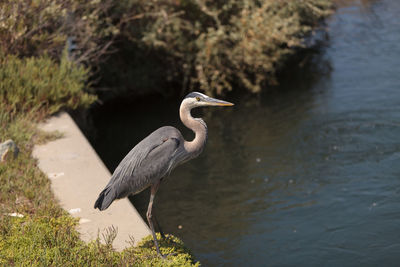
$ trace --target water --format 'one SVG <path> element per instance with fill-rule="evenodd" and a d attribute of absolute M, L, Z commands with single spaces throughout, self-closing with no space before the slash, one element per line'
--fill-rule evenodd
<path fill-rule="evenodd" d="M 207 147 L 200 157 L 177 168 L 163 183 L 156 197 L 155 212 L 165 231 L 181 237 L 203 266 L 399 266 L 400 260 L 400 20 L 400 2 L 396 0 L 355 2 L 338 9 L 337 13 L 329 20 L 329 39 L 328 46 L 314 56 L 303 68 L 295 70 L 284 77 L 279 87 L 255 97 L 238 95 L 225 100 L 235 102 L 234 108 L 210 108 L 195 112 L 208 123 L 209 137 Z M 161 125 L 173 125 L 182 130 L 188 140 L 194 137 L 178 120 L 179 102 L 156 100 L 119 106 L 105 106 L 94 114 L 94 123 L 98 134 L 92 141 L 100 155 L 112 171 L 119 161 L 136 143 Z M 148 191 L 132 199 L 143 214 L 148 201 Z"/>

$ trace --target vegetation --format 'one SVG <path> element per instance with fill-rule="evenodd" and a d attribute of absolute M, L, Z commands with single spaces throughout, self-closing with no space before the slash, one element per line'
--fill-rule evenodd
<path fill-rule="evenodd" d="M 145 4 L 141 1 L 126 1 L 128 10 L 135 9 L 137 19 L 130 22 L 130 26 L 121 30 L 121 35 L 129 39 L 137 48 L 148 51 L 146 59 L 133 56 L 128 58 L 138 60 L 131 63 L 133 67 L 142 66 L 139 61 L 155 61 L 155 65 L 162 65 L 162 73 L 151 71 L 147 74 L 153 79 L 159 75 L 166 77 L 165 81 L 172 81 L 174 86 L 180 85 L 182 92 L 189 90 L 200 89 L 211 95 L 220 94 L 235 87 L 240 87 L 258 93 L 264 85 L 275 82 L 275 73 L 297 49 L 304 46 L 303 39 L 321 20 L 331 12 L 332 5 L 330 0 L 268 0 L 264 1 L 248 0 L 237 0 L 209 1 L 205 0 L 187 1 L 149 1 Z M 134 76 L 132 82 L 138 79 Z M 133 69 L 132 74 L 137 74 Z"/>
<path fill-rule="evenodd" d="M 80 105 L 88 105 L 94 101 L 96 97 L 84 92 L 85 84 L 88 77 L 88 70 L 82 66 L 78 66 L 63 57 L 60 63 L 56 63 L 48 57 L 28 58 L 19 59 L 15 56 L 11 55 L 9 56 L 0 58 L 0 78 L 2 82 L 0 84 L 0 105 L 2 105 L 2 110 L 12 115 L 20 113 L 38 112 L 53 113 L 63 107 L 76 108 Z"/>
<path fill-rule="evenodd" d="M 9 217 L 2 221 L 9 228 L 4 239 L 0 241 L 0 265 L 7 265 L 13 264 L 17 266 L 118 266 L 200 266 L 192 263 L 192 258 L 179 239 L 169 236 L 170 238 L 161 242 L 163 253 L 175 253 L 177 256 L 170 256 L 166 259 L 160 258 L 153 249 L 153 241 L 151 236 L 145 239 L 136 247 L 131 247 L 126 249 L 120 253 L 113 250 L 110 244 L 105 245 L 100 243 L 99 239 L 87 244 L 80 240 L 79 235 L 75 229 L 77 222 L 78 221 L 65 214 L 53 217 L 41 216 L 18 218 Z"/>
<path fill-rule="evenodd" d="M 77 221 L 69 216 L 56 202 L 50 188 L 50 183 L 46 176 L 39 171 L 31 155 L 33 144 L 47 141 L 60 135 L 43 133 L 35 125 L 46 117 L 62 109 L 74 109 L 78 107 L 87 107 L 103 94 L 101 88 L 111 88 L 116 95 L 126 92 L 137 94 L 157 91 L 164 94 L 177 93 L 182 94 L 189 90 L 201 90 L 211 95 L 220 94 L 235 87 L 240 87 L 256 93 L 266 85 L 275 82 L 275 74 L 295 51 L 304 47 L 303 37 L 310 34 L 320 20 L 331 12 L 331 0 L 268 0 L 264 1 L 248 0 L 226 0 L 222 1 L 192 0 L 141 1 L 137 0 L 87 0 L 3 0 L 0 4 L 0 142 L 13 138 L 20 150 L 19 157 L 0 164 L 0 265 L 68 265 L 190 266 L 197 265 L 180 240 L 172 236 L 161 242 L 162 252 L 174 254 L 165 261 L 156 255 L 151 237 L 146 238 L 137 248 L 131 247 L 120 253 L 113 250 L 111 244 L 112 236 L 105 236 L 106 245 L 100 243 L 100 238 L 89 244 L 82 242 L 76 229 Z"/>
<path fill-rule="evenodd" d="M 43 0 L 5 0 L 0 2 L 0 45 L 1 49 L 4 54 L 13 54 L 21 56 L 40 56 L 45 54 L 49 55 L 54 59 L 60 59 L 66 43 L 70 52 L 74 51 L 73 60 L 78 63 L 85 63 L 92 66 L 98 63 L 107 52 L 114 38 L 118 33 L 118 21 L 112 23 L 113 17 L 109 15 L 111 10 L 113 1 L 109 0 L 94 0 L 90 1 L 78 0 L 55 0 L 51 1 Z"/>
<path fill-rule="evenodd" d="M 220 94 L 235 87 L 244 88 L 252 92 L 258 92 L 267 85 L 276 82 L 275 75 L 291 55 L 304 46 L 303 40 L 332 10 L 331 0 L 268 0 L 264 1 L 250 0 L 229 0 L 219 1 L 197 0 L 169 0 L 165 1 L 153 0 L 146 1 L 136 0 L 115 1 L 109 0 L 57 0 L 49 2 L 44 0 L 8 0 L 0 2 L 0 33 L 0 46 L 4 53 L 10 53 L 22 56 L 36 56 L 46 54 L 58 60 L 66 44 L 71 59 L 78 63 L 91 67 L 94 80 L 98 88 L 110 88 L 116 90 L 117 95 L 125 91 L 138 94 L 157 91 L 164 94 L 174 92 L 184 93 L 189 90 L 202 90 L 209 94 Z M 117 51 L 111 57 L 105 56 Z"/>

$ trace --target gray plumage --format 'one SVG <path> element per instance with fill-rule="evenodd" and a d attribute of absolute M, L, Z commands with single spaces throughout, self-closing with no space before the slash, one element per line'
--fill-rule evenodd
<path fill-rule="evenodd" d="M 155 245 L 158 253 L 162 255 L 159 249 L 151 219 L 152 217 L 152 206 L 154 197 L 162 178 L 166 176 L 178 165 L 198 156 L 202 151 L 205 145 L 207 138 L 207 127 L 204 121 L 199 118 L 193 118 L 190 113 L 191 108 L 203 106 L 232 106 L 233 104 L 228 102 L 212 98 L 198 92 L 194 92 L 187 95 L 182 102 L 180 108 L 180 118 L 184 125 L 194 131 L 195 137 L 193 141 L 185 141 L 179 130 L 171 126 L 165 126 L 158 129 L 152 133 L 136 145 L 124 158 L 115 170 L 109 182 L 99 196 L 95 203 L 94 208 L 101 210 L 107 209 L 115 199 L 123 198 L 140 192 L 151 186 L 151 194 L 150 201 L 147 213 L 147 217 L 153 236 Z"/>
<path fill-rule="evenodd" d="M 158 129 L 144 139 L 139 143 L 128 153 L 115 170 L 109 182 L 101 194 L 104 194 L 101 204 L 96 202 L 95 207 L 104 210 L 111 204 L 113 200 L 126 197 L 131 194 L 139 193 L 145 189 L 172 170 L 175 156 L 183 153 L 178 152 L 179 148 L 182 149 L 181 143 L 183 143 L 183 138 L 180 132 L 176 128 L 169 126 L 165 126 Z"/>

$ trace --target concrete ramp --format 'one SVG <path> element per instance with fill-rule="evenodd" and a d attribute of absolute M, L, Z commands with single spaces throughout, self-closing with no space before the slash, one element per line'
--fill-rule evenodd
<path fill-rule="evenodd" d="M 113 245 L 116 250 L 121 250 L 128 246 L 128 242 L 132 236 L 137 244 L 144 236 L 151 234 L 150 230 L 128 199 L 123 199 L 115 202 L 106 210 L 101 212 L 93 207 L 98 195 L 112 176 L 73 120 L 67 113 L 64 112 L 52 117 L 46 122 L 40 125 L 40 128 L 46 131 L 58 131 L 64 134 L 64 137 L 35 147 L 33 151 L 33 156 L 38 159 L 38 166 L 49 178 L 51 182 L 51 187 L 56 197 L 60 202 L 61 206 L 73 216 L 80 218 L 79 231 L 83 240 L 87 242 L 97 238 L 98 230 L 103 234 L 107 228 L 113 226 L 119 231 Z"/>

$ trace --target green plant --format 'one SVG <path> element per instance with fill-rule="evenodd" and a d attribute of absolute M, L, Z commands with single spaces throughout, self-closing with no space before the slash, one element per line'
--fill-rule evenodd
<path fill-rule="evenodd" d="M 239 12 L 231 15 L 228 24 L 210 28 L 198 37 L 197 44 L 199 49 L 194 62 L 196 74 L 192 81 L 192 86 L 198 84 L 203 91 L 220 94 L 225 90 L 232 90 L 232 86 L 236 85 L 246 88 L 252 92 L 259 92 L 266 83 L 275 83 L 275 74 L 290 55 L 303 46 L 303 37 L 310 32 L 317 20 L 330 13 L 326 11 L 331 3 L 327 1 L 310 0 L 302 1 L 293 1 L 289 0 L 277 1 L 270 0 L 261 2 L 253 1 L 235 1 L 234 6 L 239 7 Z"/>
<path fill-rule="evenodd" d="M 85 63 L 93 66 L 100 61 L 109 52 L 114 39 L 118 35 L 120 22 L 117 17 L 111 17 L 111 11 L 115 4 L 113 0 L 93 0 L 89 1 L 79 0 L 56 0 L 52 1 L 42 0 L 5 0 L 0 2 L 0 50 L 5 54 L 13 54 L 21 56 L 41 56 L 45 54 L 49 55 L 54 59 L 59 59 L 65 46 L 72 50 L 71 57 L 78 63 Z"/>
<path fill-rule="evenodd" d="M 125 0 L 121 1 L 103 0 L 57 0 L 53 1 L 39 0 L 4 0 L 0 4 L 0 49 L 3 53 L 21 56 L 37 56 L 46 54 L 59 61 L 63 48 L 67 47 L 70 59 L 78 63 L 83 63 L 92 69 L 96 82 L 100 77 L 102 87 L 146 91 L 151 86 L 153 91 L 169 91 L 168 84 L 182 94 L 189 90 L 200 89 L 209 94 L 219 94 L 234 87 L 241 87 L 257 93 L 263 86 L 276 82 L 275 75 L 291 55 L 304 46 L 303 38 L 311 33 L 321 19 L 327 16 L 332 10 L 332 0 L 268 0 L 264 1 L 250 0 L 220 0 L 216 1 L 202 0 L 175 0 L 159 1 Z M 111 57 L 104 56 L 119 49 L 118 54 Z M 110 60 L 102 65 L 98 65 L 106 59 Z"/>
<path fill-rule="evenodd" d="M 87 244 L 80 240 L 79 235 L 75 228 L 77 225 L 77 219 L 73 219 L 68 214 L 63 214 L 56 216 L 41 215 L 41 216 L 7 217 L 0 218 L 2 225 L 0 228 L 0 265 L 6 265 L 13 264 L 17 266 L 113 266 L 199 266 L 199 263 L 194 263 L 193 259 L 181 241 L 177 238 L 169 235 L 168 239 L 161 242 L 164 253 L 175 254 L 165 259 L 160 258 L 152 247 L 153 241 L 151 236 L 146 237 L 137 247 L 130 247 L 121 252 L 114 251 L 111 246 L 102 244 L 99 238 L 91 243 Z"/>
<path fill-rule="evenodd" d="M 149 1 L 145 3 L 141 1 L 127 0 L 125 4 L 130 13 L 136 13 L 136 19 L 129 22 L 130 26 L 122 29 L 121 34 L 125 36 L 140 49 L 151 52 L 147 59 L 156 61 L 164 66 L 162 75 L 169 81 L 179 80 L 183 91 L 190 89 L 200 89 L 209 94 L 219 94 L 236 86 L 245 88 L 253 92 L 259 92 L 262 86 L 276 82 L 275 75 L 290 55 L 300 48 L 304 47 L 303 38 L 310 33 L 320 20 L 331 13 L 332 7 L 331 0 L 269 0 L 265 1 L 245 0 L 211 1 L 203 0 L 189 1 L 185 0 L 177 1 Z M 159 73 L 149 73 L 148 75 L 157 76 Z"/>
<path fill-rule="evenodd" d="M 0 96 L 0 102 L 1 108 L 10 114 L 34 112 L 50 114 L 55 112 L 62 108 L 75 108 L 79 106 L 87 106 L 94 101 L 96 97 L 85 92 L 85 84 L 88 77 L 88 70 L 82 66 L 79 66 L 63 57 L 59 64 L 47 56 L 27 58 L 20 59 L 12 55 L 0 57 Z"/>

